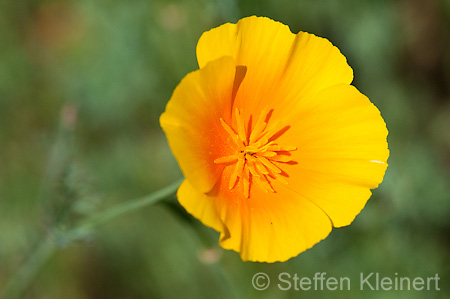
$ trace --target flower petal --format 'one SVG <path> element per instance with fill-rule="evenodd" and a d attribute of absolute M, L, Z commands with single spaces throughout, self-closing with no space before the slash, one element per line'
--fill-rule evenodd
<path fill-rule="evenodd" d="M 202 223 L 218 231 L 223 231 L 223 225 L 216 211 L 216 207 L 214 203 L 214 199 L 205 194 L 200 192 L 192 186 L 192 184 L 188 180 L 184 180 L 177 192 L 177 197 L 180 204 L 191 214 L 198 219 L 202 220 Z"/>
<path fill-rule="evenodd" d="M 289 144 L 297 146 L 297 151 L 292 152 L 292 160 L 299 164 L 293 165 L 279 163 L 280 167 L 289 175 L 288 182 L 291 188 L 323 209 L 331 219 L 335 228 L 350 224 L 364 206 L 371 194 L 370 189 L 376 188 L 381 182 L 386 171 L 389 152 L 386 139 L 388 132 L 378 109 L 362 94 L 355 87 L 348 85 L 339 85 L 327 89 L 309 98 L 297 101 L 297 109 L 289 115 L 285 115 L 288 123 L 296 123 L 276 140 L 281 144 Z"/>
<path fill-rule="evenodd" d="M 199 40 L 197 47 L 197 57 L 200 67 L 203 67 L 206 63 L 224 55 L 235 58 L 237 65 L 245 65 L 248 70 L 236 99 L 236 105 L 244 114 L 248 120 L 250 110 L 256 115 L 267 105 L 285 105 L 292 102 L 292 97 L 307 97 L 328 87 L 341 83 L 350 84 L 353 78 L 353 71 L 347 63 L 346 58 L 327 40 L 305 32 L 300 32 L 296 35 L 291 32 L 288 26 L 264 17 L 252 17 L 242 19 L 236 24 L 227 23 L 204 33 Z"/>
<path fill-rule="evenodd" d="M 187 211 L 200 220 L 206 225 L 212 227 L 221 232 L 220 239 L 220 244 L 223 248 L 238 251 L 243 260 L 266 262 L 284 261 L 299 254 L 326 237 L 331 232 L 331 221 L 327 216 L 318 206 L 294 192 L 285 187 L 277 189 L 276 193 L 267 193 L 256 184 L 252 184 L 250 198 L 245 198 L 242 191 L 243 183 L 239 181 L 235 189 L 229 190 L 227 180 L 231 174 L 232 168 L 225 168 L 222 178 L 209 194 L 203 194 L 190 187 L 189 183 L 183 183 L 182 187 L 178 194 L 179 202 Z"/>
<path fill-rule="evenodd" d="M 222 170 L 223 166 L 217 166 L 213 161 L 220 157 L 230 155 L 230 147 L 227 143 L 228 134 L 224 131 L 219 119 L 231 114 L 233 88 L 236 72 L 236 65 L 232 57 L 224 57 L 208 64 L 203 68 L 187 75 L 176 88 L 164 112 L 160 118 L 160 124 L 166 134 L 170 147 L 184 175 L 195 187 L 204 192 L 208 192 L 214 185 Z"/>

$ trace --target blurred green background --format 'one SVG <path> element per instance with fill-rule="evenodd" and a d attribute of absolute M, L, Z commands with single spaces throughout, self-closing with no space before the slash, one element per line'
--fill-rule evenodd
<path fill-rule="evenodd" d="M 344 54 L 355 72 L 355 84 L 380 109 L 389 129 L 390 164 L 383 182 L 351 226 L 334 230 L 328 238 L 304 253 L 284 263 L 266 264 L 242 262 L 237 253 L 223 250 L 217 245 L 218 235 L 182 211 L 174 198 L 116 219 L 102 226 L 87 238 L 67 244 L 56 239 L 59 249 L 41 268 L 25 293 L 24 298 L 359 298 L 450 298 L 450 1 L 413 0 L 391 1 L 324 1 L 304 0 L 250 1 L 220 0 L 166 1 L 162 0 L 102 1 L 1 0 L 0 5 L 0 292 L 50 231 L 56 229 L 63 232 L 88 215 L 164 187 L 182 176 L 157 121 L 174 88 L 184 75 L 196 69 L 195 45 L 202 32 L 226 22 L 234 22 L 247 15 L 263 15 L 287 24 L 293 32 L 305 31 L 329 38 Z M 440 276 L 440 291 L 359 291 L 359 274 L 379 271 L 381 276 Z M 351 291 L 282 291 L 277 286 L 277 276 L 283 272 L 312 278 L 316 272 L 326 272 L 328 277 L 350 277 Z M 271 286 L 263 292 L 252 288 L 252 276 L 258 272 L 266 272 L 272 280 Z"/>

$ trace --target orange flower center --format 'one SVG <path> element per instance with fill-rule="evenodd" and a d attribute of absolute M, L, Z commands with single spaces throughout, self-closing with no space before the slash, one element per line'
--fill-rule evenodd
<path fill-rule="evenodd" d="M 287 174 L 280 168 L 278 163 L 287 163 L 292 162 L 290 152 L 296 150 L 296 147 L 290 146 L 280 146 L 275 141 L 285 130 L 289 129 L 288 125 L 280 130 L 275 129 L 280 127 L 277 122 L 268 127 L 268 119 L 271 117 L 267 107 L 264 108 L 249 135 L 247 134 L 243 118 L 236 107 L 235 116 L 237 127 L 237 132 L 220 117 L 220 121 L 223 127 L 230 136 L 236 148 L 236 152 L 232 155 L 224 156 L 214 160 L 215 164 L 227 164 L 227 166 L 234 165 L 234 168 L 230 177 L 229 186 L 230 190 L 234 188 L 238 180 L 243 180 L 244 195 L 247 199 L 250 195 L 250 190 L 251 184 L 256 183 L 261 186 L 264 191 L 269 192 L 275 192 L 273 187 L 271 181 L 276 179 L 282 183 L 287 184 Z"/>

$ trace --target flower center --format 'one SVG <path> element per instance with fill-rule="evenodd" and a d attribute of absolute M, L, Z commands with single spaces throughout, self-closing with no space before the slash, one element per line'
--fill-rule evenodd
<path fill-rule="evenodd" d="M 280 129 L 278 123 L 274 123 L 268 126 L 269 111 L 267 107 L 262 111 L 249 136 L 246 131 L 243 117 L 238 109 L 235 110 L 235 116 L 237 127 L 236 131 L 220 117 L 220 121 L 224 129 L 230 136 L 237 149 L 235 154 L 224 156 L 214 160 L 215 164 L 227 164 L 227 166 L 234 165 L 229 184 L 229 190 L 234 188 L 238 180 L 243 180 L 244 195 L 247 199 L 250 195 L 250 188 L 251 184 L 256 183 L 266 192 L 275 192 L 273 187 L 271 181 L 276 179 L 282 183 L 287 184 L 285 177 L 286 175 L 279 167 L 279 163 L 287 163 L 292 161 L 290 152 L 296 150 L 296 147 L 290 146 L 280 146 L 275 141 L 276 137 L 286 128 Z"/>

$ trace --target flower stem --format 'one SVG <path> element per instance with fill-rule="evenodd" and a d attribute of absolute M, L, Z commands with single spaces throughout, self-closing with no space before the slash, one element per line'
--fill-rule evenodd
<path fill-rule="evenodd" d="M 182 181 L 181 179 L 165 187 L 146 196 L 124 202 L 96 214 L 83 221 L 78 225 L 73 228 L 66 231 L 59 231 L 55 229 L 49 233 L 20 269 L 15 274 L 7 284 L 1 294 L 0 292 L 0 298 L 5 298 L 12 299 L 21 298 L 40 270 L 58 249 L 58 244 L 62 244 L 66 245 L 75 240 L 85 236 L 92 232 L 93 229 L 118 217 L 140 209 L 146 206 L 154 204 L 162 200 L 167 198 L 175 193 Z"/>
<path fill-rule="evenodd" d="M 69 242 L 84 236 L 90 233 L 92 229 L 117 217 L 140 209 L 146 206 L 151 205 L 168 197 L 176 192 L 183 179 L 181 179 L 153 193 L 143 197 L 132 200 L 130 200 L 112 207 L 102 212 L 96 214 L 82 222 L 74 228 L 63 233 L 64 241 Z"/>
<path fill-rule="evenodd" d="M 50 258 L 56 250 L 56 245 L 53 241 L 51 233 L 42 242 L 35 250 L 25 263 L 15 274 L 12 278 L 6 285 L 0 298 L 9 298 L 13 299 L 17 298 L 21 298 L 24 292 L 29 285 L 42 267 Z"/>

